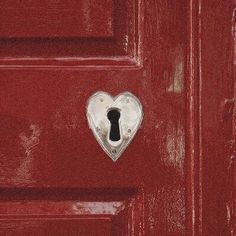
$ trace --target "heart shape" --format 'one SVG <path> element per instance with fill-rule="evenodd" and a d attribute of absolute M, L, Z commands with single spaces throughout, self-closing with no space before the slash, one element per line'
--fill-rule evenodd
<path fill-rule="evenodd" d="M 142 106 L 138 98 L 131 93 L 127 92 L 122 93 L 115 97 L 113 97 L 109 94 L 105 92 L 100 91 L 95 93 L 89 98 L 87 106 L 87 118 L 89 126 L 93 133 L 96 139 L 102 148 L 108 155 L 113 161 L 116 161 L 121 155 L 127 147 L 134 137 L 141 124 L 143 117 L 143 111 Z M 111 134 L 114 130 L 111 125 L 115 126 L 108 117 L 108 111 L 116 111 L 119 115 L 115 129 L 117 133 L 119 130 L 119 138 L 115 140 L 115 141 L 111 139 Z"/>

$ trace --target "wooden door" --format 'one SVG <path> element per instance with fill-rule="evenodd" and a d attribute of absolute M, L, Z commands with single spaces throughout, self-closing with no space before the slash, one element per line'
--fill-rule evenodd
<path fill-rule="evenodd" d="M 232 185 L 227 184 L 229 180 L 229 165 L 232 154 L 232 117 L 228 111 L 233 97 L 233 49 L 232 24 L 234 4 L 231 0 L 188 1 L 184 0 L 58 0 L 39 1 L 1 0 L 0 5 L 0 236 L 32 236 L 101 236 L 144 235 L 148 236 L 181 235 L 203 235 L 208 236 L 233 235 L 233 206 Z M 144 118 L 141 127 L 133 140 L 119 159 L 114 163 L 100 147 L 88 126 L 86 115 L 86 107 L 89 97 L 97 91 L 107 92 L 114 96 L 127 90 L 138 97 L 143 106 Z"/>

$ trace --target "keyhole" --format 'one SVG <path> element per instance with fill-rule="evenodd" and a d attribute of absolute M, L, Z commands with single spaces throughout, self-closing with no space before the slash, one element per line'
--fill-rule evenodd
<path fill-rule="evenodd" d="M 107 113 L 107 117 L 109 120 L 111 124 L 110 134 L 109 135 L 109 139 L 112 141 L 119 141 L 120 139 L 120 130 L 119 125 L 120 113 L 117 109 L 113 109 L 111 110 Z"/>

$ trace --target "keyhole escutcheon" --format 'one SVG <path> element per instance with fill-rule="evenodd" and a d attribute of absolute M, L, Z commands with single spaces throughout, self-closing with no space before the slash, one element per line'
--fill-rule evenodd
<path fill-rule="evenodd" d="M 120 131 L 119 122 L 120 116 L 120 112 L 119 110 L 114 108 L 115 109 L 111 109 L 107 114 L 107 117 L 110 122 L 111 125 L 110 128 L 109 138 L 110 140 L 116 142 L 114 141 L 119 141 L 120 139 Z"/>

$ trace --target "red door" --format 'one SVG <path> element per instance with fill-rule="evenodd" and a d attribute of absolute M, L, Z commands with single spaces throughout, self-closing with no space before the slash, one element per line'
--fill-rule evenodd
<path fill-rule="evenodd" d="M 0 6 L 0 236 L 55 236 L 113 236 L 202 235 L 206 236 L 233 235 L 233 185 L 229 184 L 229 165 L 232 155 L 232 116 L 228 110 L 233 97 L 233 50 L 232 21 L 234 4 L 231 0 L 186 1 L 160 0 L 58 0 L 39 1 L 1 0 Z M 114 163 L 99 145 L 89 127 L 86 115 L 87 100 L 97 91 L 103 91 L 115 96 L 126 91 L 135 95 L 142 103 L 144 116 L 141 126 L 133 140 L 118 160 Z"/>

